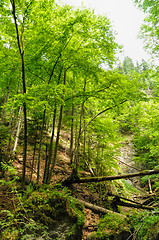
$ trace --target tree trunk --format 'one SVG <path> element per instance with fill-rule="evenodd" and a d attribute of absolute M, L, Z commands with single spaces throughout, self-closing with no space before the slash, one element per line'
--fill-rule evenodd
<path fill-rule="evenodd" d="M 120 206 L 128 207 L 132 208 L 143 209 L 151 211 L 154 211 L 155 209 L 155 208 L 143 205 L 128 203 L 124 202 L 120 200 L 121 201 L 117 201 L 116 204 Z"/>
<path fill-rule="evenodd" d="M 53 159 L 50 171 L 49 172 L 49 176 L 47 182 L 49 184 L 51 180 L 52 174 L 56 161 L 57 153 L 59 142 L 60 133 L 61 129 L 62 120 L 63 108 L 63 104 L 61 104 L 60 111 L 58 126 L 57 130 L 57 134 L 55 146 Z M 64 81 L 63 83 L 65 86 L 66 82 L 66 77 L 67 67 L 64 72 Z M 64 97 L 63 95 L 62 99 Z"/>
<path fill-rule="evenodd" d="M 74 104 L 72 100 L 72 105 L 71 120 L 71 132 L 70 147 L 70 164 L 74 163 L 73 162 L 73 144 L 74 130 Z"/>
<path fill-rule="evenodd" d="M 31 168 L 30 181 L 31 183 L 32 179 L 33 172 L 35 160 L 35 156 L 37 143 L 37 134 L 35 134 L 34 140 L 34 144 L 33 157 Z"/>
<path fill-rule="evenodd" d="M 79 157 L 80 140 L 81 136 L 82 126 L 82 122 L 84 113 L 84 109 L 85 99 L 84 97 L 81 108 L 80 120 L 79 131 L 77 141 L 76 146 L 74 151 L 73 162 L 75 165 L 76 173 L 78 173 Z M 86 79 L 84 82 L 84 88 L 83 90 L 85 94 L 86 83 Z"/>
<path fill-rule="evenodd" d="M 12 6 L 12 10 L 16 30 L 17 40 L 19 51 L 21 57 L 22 71 L 22 76 L 23 90 L 23 94 L 27 93 L 26 92 L 26 87 L 25 74 L 25 70 L 24 53 L 24 49 L 23 42 L 22 38 L 24 30 L 24 21 L 25 17 L 23 17 L 22 30 L 21 34 L 21 38 L 20 39 L 19 31 L 18 27 L 16 14 L 15 7 L 15 1 L 13 0 L 11 2 Z M 25 180 L 25 172 L 26 168 L 27 150 L 27 117 L 26 104 L 24 101 L 23 105 L 24 121 L 24 139 L 23 156 L 23 162 L 22 177 L 22 181 L 24 184 Z"/>
<path fill-rule="evenodd" d="M 116 205 L 130 207 L 139 209 L 154 210 L 156 209 L 153 207 L 147 206 L 141 203 L 139 203 L 135 201 L 119 196 L 114 194 L 108 194 L 109 196 L 113 196 L 115 197 L 113 201 L 113 205 Z M 121 199 L 125 200 L 124 202 L 120 200 Z M 131 204 L 126 202 L 125 201 L 131 202 Z"/>
<path fill-rule="evenodd" d="M 13 149 L 13 154 L 15 154 L 17 146 L 18 141 L 21 128 L 21 118 L 22 112 L 22 108 L 21 106 L 19 111 L 18 118 L 19 118 L 18 125 L 16 135 L 15 141 Z"/>
<path fill-rule="evenodd" d="M 122 218 L 124 218 L 127 217 L 119 213 L 111 211 L 111 210 L 106 209 L 102 207 L 100 207 L 96 205 L 94 205 L 92 204 L 79 199 L 76 199 L 76 201 L 83 204 L 86 208 L 90 209 L 94 212 L 98 213 L 107 214 L 109 213 L 117 215 L 121 217 Z M 73 199 L 72 197 L 71 199 Z"/>
<path fill-rule="evenodd" d="M 45 120 L 46 108 L 44 110 L 43 117 L 42 126 L 40 136 L 39 146 L 38 155 L 38 159 L 37 174 L 37 185 L 39 182 L 40 168 L 40 164 L 41 150 L 42 141 L 44 128 L 45 122 Z"/>
<path fill-rule="evenodd" d="M 45 164 L 45 168 L 44 172 L 45 172 L 43 179 L 43 183 L 47 183 L 48 181 L 49 176 L 49 172 L 51 161 L 53 149 L 53 142 L 55 131 L 56 115 L 57 110 L 56 99 L 55 101 L 54 112 L 53 116 L 52 129 L 51 140 L 50 138 L 49 152 L 48 159 L 46 159 L 47 163 Z M 61 76 L 63 68 L 64 67 L 61 67 L 60 72 L 58 78 L 58 85 L 60 82 Z"/>
<path fill-rule="evenodd" d="M 122 174 L 114 176 L 108 176 L 98 177 L 82 178 L 70 179 L 70 178 L 65 180 L 63 183 L 63 185 L 68 185 L 78 183 L 87 183 L 96 182 L 107 181 L 121 179 L 129 178 L 139 176 L 143 176 L 157 174 L 159 173 L 159 169 L 154 169 L 156 170 L 147 170 L 139 172 L 127 174 L 123 174 L 122 176 Z"/>
<path fill-rule="evenodd" d="M 49 175 L 49 170 L 51 162 L 52 155 L 53 149 L 53 142 L 55 130 L 56 113 L 57 109 L 56 110 L 56 105 L 55 103 L 54 113 L 52 127 L 52 132 L 51 136 L 49 149 L 49 153 L 48 157 L 47 162 L 45 165 L 45 169 L 44 171 L 45 173 L 43 178 L 43 182 L 44 184 L 47 183 Z"/>

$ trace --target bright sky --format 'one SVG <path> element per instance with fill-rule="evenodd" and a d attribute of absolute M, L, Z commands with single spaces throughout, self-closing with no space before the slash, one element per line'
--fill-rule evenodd
<path fill-rule="evenodd" d="M 134 63 L 137 61 L 141 62 L 142 59 L 146 60 L 150 59 L 150 56 L 144 51 L 143 46 L 143 40 L 137 38 L 138 33 L 139 35 L 140 28 L 143 22 L 144 17 L 145 17 L 143 13 L 134 5 L 133 0 L 61 0 L 62 3 L 80 7 L 82 3 L 85 6 L 89 8 L 94 9 L 96 14 L 103 14 L 107 16 L 111 21 L 114 29 L 117 33 L 116 40 L 119 44 L 123 45 L 124 49 L 124 56 L 128 56 L 133 59 Z M 120 57 L 121 60 L 123 60 L 123 53 Z"/>

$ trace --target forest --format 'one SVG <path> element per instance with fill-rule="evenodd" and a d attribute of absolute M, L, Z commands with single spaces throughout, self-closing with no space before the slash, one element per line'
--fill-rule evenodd
<path fill-rule="evenodd" d="M 0 195 L 1 210 L 0 215 L 0 239 L 5 240 L 32 239 L 87 240 L 159 240 L 159 96 L 159 66 L 144 60 L 140 62 L 135 62 L 127 55 L 122 62 L 117 57 L 122 48 L 116 41 L 116 36 L 110 19 L 103 15 L 96 15 L 93 10 L 83 7 L 77 8 L 50 0 L 0 0 L 0 22 L 1 26 L 0 47 Z M 144 39 L 145 48 L 154 61 L 158 59 L 159 45 L 159 0 L 132 0 L 136 6 L 147 14 L 140 32 L 140 38 Z"/>

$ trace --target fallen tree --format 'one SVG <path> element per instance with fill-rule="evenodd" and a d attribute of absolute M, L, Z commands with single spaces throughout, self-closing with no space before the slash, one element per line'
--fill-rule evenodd
<path fill-rule="evenodd" d="M 151 211 L 153 210 L 154 212 L 155 208 L 153 207 L 147 206 L 139 204 L 135 204 L 126 202 L 120 200 L 116 202 L 116 205 L 123 206 L 131 208 L 143 209 Z M 158 211 L 157 213 L 159 213 Z"/>
<path fill-rule="evenodd" d="M 123 218 L 127 217 L 126 216 L 117 212 L 112 211 L 96 205 L 92 204 L 76 198 L 76 201 L 83 204 L 86 208 L 91 209 L 93 212 L 98 213 L 107 214 L 109 213 L 118 215 Z M 69 197 L 71 198 L 69 199 L 75 199 L 73 198 Z"/>
<path fill-rule="evenodd" d="M 147 170 L 133 173 L 127 174 L 121 174 L 113 176 L 109 176 L 95 177 L 84 178 L 80 178 L 74 174 L 74 171 L 72 174 L 69 178 L 62 182 L 63 186 L 68 186 L 72 184 L 78 183 L 78 184 L 82 183 L 86 183 L 97 182 L 106 181 L 122 179 L 130 178 L 138 176 L 142 176 L 149 175 L 157 174 L 159 173 L 159 169 L 154 169 L 156 170 Z"/>
<path fill-rule="evenodd" d="M 155 208 L 154 207 L 148 206 L 143 204 L 130 199 L 125 198 L 118 195 L 112 194 L 107 194 L 110 196 L 114 196 L 115 198 L 113 200 L 113 206 L 116 206 L 116 210 L 117 209 L 117 205 L 119 206 L 123 206 L 132 208 L 143 209 L 152 211 L 153 210 L 154 212 Z M 121 199 L 123 200 L 125 201 L 121 201 Z M 125 202 L 126 201 L 128 202 Z"/>

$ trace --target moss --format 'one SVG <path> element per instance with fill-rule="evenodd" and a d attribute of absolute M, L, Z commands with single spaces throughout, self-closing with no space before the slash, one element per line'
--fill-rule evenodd
<path fill-rule="evenodd" d="M 119 238 L 121 235 L 125 235 L 124 234 L 129 236 L 131 233 L 131 226 L 128 224 L 127 219 L 124 219 L 119 216 L 115 214 L 109 214 L 108 212 L 108 214 L 104 216 L 101 220 L 98 225 L 97 232 L 95 232 L 91 234 L 87 237 L 87 240 L 101 240 L 110 239 L 114 240 Z"/>
<path fill-rule="evenodd" d="M 129 213 L 129 222 L 133 227 L 135 231 L 138 231 L 138 239 L 141 240 L 148 240 L 146 239 L 153 240 L 158 240 L 159 238 L 159 218 L 158 214 L 157 214 L 150 212 L 145 211 L 139 212 L 136 210 L 134 210 Z"/>
<path fill-rule="evenodd" d="M 44 192 L 36 192 L 32 193 L 27 202 L 27 208 L 31 210 L 34 220 L 38 221 L 49 227 L 52 227 L 58 225 L 58 222 L 65 217 L 70 219 L 72 223 L 72 228 L 68 234 L 68 238 L 66 238 L 70 240 L 79 239 L 81 238 L 77 237 L 82 235 L 82 228 L 84 224 L 83 206 L 75 201 L 73 198 L 68 198 L 70 197 L 66 194 L 66 190 L 64 190 L 64 192 L 53 191 L 48 190 Z"/>

